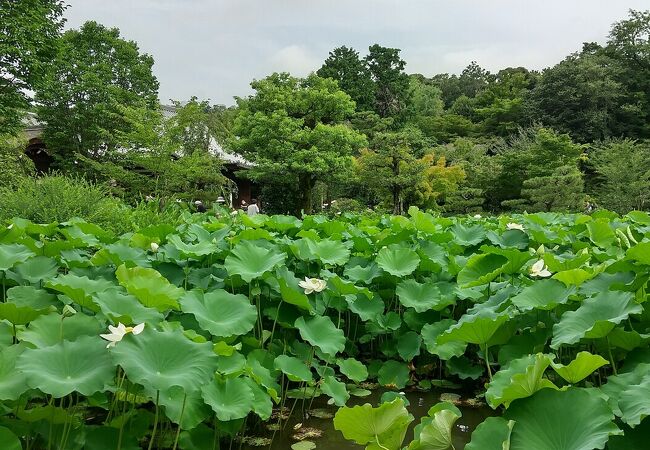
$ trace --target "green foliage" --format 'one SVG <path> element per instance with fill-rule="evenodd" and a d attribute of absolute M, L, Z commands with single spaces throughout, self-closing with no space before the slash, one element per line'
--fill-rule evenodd
<path fill-rule="evenodd" d="M 24 179 L 29 176 L 34 174 L 35 168 L 33 162 L 23 153 L 27 143 L 22 139 L 11 136 L 0 134 L 0 188 L 14 188 Z"/>
<path fill-rule="evenodd" d="M 0 11 L 0 80 L 0 135 L 17 135 L 22 125 L 21 120 L 32 103 L 26 91 L 38 89 L 56 51 L 56 44 L 64 22 L 62 17 L 66 4 L 61 0 L 22 0 L 4 2 Z M 4 167 L 4 161 L 0 161 L 0 165 Z"/>
<path fill-rule="evenodd" d="M 50 69 L 36 91 L 39 119 L 46 124 L 42 139 L 53 152 L 59 167 L 72 168 L 75 153 L 90 157 L 98 157 L 116 149 L 118 132 L 129 128 L 119 108 L 130 106 L 156 108 L 158 83 L 152 73 L 153 59 L 148 55 L 140 53 L 136 43 L 122 39 L 117 28 L 109 29 L 95 22 L 87 22 L 78 30 L 68 30 L 61 36 L 55 56 L 48 62 Z"/>
<path fill-rule="evenodd" d="M 410 84 L 408 75 L 404 72 L 405 62 L 400 58 L 400 49 L 383 47 L 377 44 L 369 46 L 369 52 L 365 59 L 369 71 L 375 86 L 374 110 L 381 118 L 392 117 L 399 121 L 404 118 L 410 99 Z"/>
<path fill-rule="evenodd" d="M 374 105 L 375 87 L 369 70 L 364 60 L 359 57 L 359 53 L 351 48 L 341 46 L 331 51 L 328 57 L 316 74 L 323 78 L 330 78 L 336 80 L 340 88 L 349 95 L 356 104 L 357 110 L 362 111 L 372 110 Z"/>
<path fill-rule="evenodd" d="M 66 221 L 76 217 L 91 221 L 101 226 L 119 233 L 126 231 L 129 225 L 126 207 L 123 203 L 109 196 L 107 188 L 102 185 L 92 183 L 80 178 L 73 178 L 60 175 L 52 175 L 39 178 L 24 178 L 19 181 L 15 189 L 3 188 L 0 193 L 3 200 L 0 209 L 0 220 L 7 220 L 14 217 L 22 217 L 38 223 L 49 223 Z"/>
<path fill-rule="evenodd" d="M 317 181 L 330 182 L 340 178 L 348 172 L 352 154 L 356 153 L 366 142 L 364 137 L 343 123 L 354 112 L 354 104 L 348 95 L 339 89 L 335 81 L 312 75 L 304 79 L 297 79 L 285 73 L 272 75 L 262 80 L 251 83 L 257 94 L 245 99 L 239 99 L 239 112 L 234 131 L 237 136 L 231 143 L 232 148 L 252 160 L 255 164 L 247 173 L 252 179 L 271 184 L 292 185 L 299 195 L 301 207 L 307 213 L 312 211 L 312 192 Z"/>

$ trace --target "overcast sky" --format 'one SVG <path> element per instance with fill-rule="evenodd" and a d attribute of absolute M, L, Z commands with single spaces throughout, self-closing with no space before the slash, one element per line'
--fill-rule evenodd
<path fill-rule="evenodd" d="M 251 79 L 261 78 L 275 71 L 288 71 L 295 75 L 305 75 L 319 68 L 331 49 L 341 45 L 351 46 L 365 54 L 369 45 L 375 43 L 401 49 L 407 72 L 428 75 L 443 72 L 459 73 L 472 59 L 492 72 L 511 65 L 540 69 L 556 63 L 588 41 L 604 42 L 612 23 L 625 17 L 628 9 L 649 9 L 648 0 L 222 0 L 67 0 L 70 6 L 66 13 L 68 28 L 78 27 L 87 20 L 95 20 L 105 25 L 118 27 L 125 38 L 138 42 L 141 51 L 151 54 L 155 60 L 154 72 L 160 82 L 160 100 L 165 104 L 170 99 L 185 100 L 194 95 L 218 103 L 233 104 L 233 96 L 249 95 Z"/>

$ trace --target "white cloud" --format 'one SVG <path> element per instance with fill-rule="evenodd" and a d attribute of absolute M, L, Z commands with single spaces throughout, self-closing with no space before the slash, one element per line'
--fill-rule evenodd
<path fill-rule="evenodd" d="M 311 53 L 309 49 L 304 46 L 298 45 L 290 45 L 282 48 L 276 52 L 269 58 L 271 65 L 275 71 L 281 71 L 288 72 L 296 76 L 304 76 L 319 68 L 323 60 Z"/>

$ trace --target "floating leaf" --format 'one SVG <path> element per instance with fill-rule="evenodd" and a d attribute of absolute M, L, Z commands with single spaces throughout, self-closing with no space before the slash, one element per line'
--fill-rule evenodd
<path fill-rule="evenodd" d="M 246 296 L 239 294 L 232 294 L 222 289 L 204 293 L 198 290 L 186 292 L 180 300 L 182 311 L 193 314 L 201 327 L 216 337 L 226 337 L 246 334 L 252 330 L 257 320 L 257 311 Z"/>

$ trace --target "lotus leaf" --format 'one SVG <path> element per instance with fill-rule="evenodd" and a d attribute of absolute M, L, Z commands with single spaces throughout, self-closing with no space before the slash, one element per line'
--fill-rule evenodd
<path fill-rule="evenodd" d="M 468 259 L 464 266 L 458 274 L 457 281 L 460 286 L 465 287 L 479 286 L 490 282 L 503 272 L 509 262 L 507 258 L 503 256 L 491 253 L 485 254 L 475 254 Z"/>
<path fill-rule="evenodd" d="M 18 339 L 39 348 L 47 347 L 62 342 L 63 340 L 72 341 L 84 336 L 98 336 L 103 330 L 98 320 L 94 317 L 79 313 L 67 318 L 57 314 L 41 315 L 30 323 L 29 328 L 18 331 Z"/>
<path fill-rule="evenodd" d="M 621 412 L 621 417 L 623 421 L 632 427 L 639 425 L 644 418 L 650 415 L 650 375 L 645 375 L 639 384 L 635 384 L 630 386 L 621 392 L 618 398 L 618 407 Z"/>
<path fill-rule="evenodd" d="M 542 279 L 525 288 L 518 294 L 511 299 L 512 303 L 522 311 L 534 309 L 543 310 L 553 310 L 557 305 L 566 303 L 571 295 L 575 293 L 575 289 L 565 287 L 563 283 L 553 279 Z"/>
<path fill-rule="evenodd" d="M 398 389 L 404 388 L 409 380 L 409 370 L 407 365 L 393 360 L 387 360 L 378 371 L 378 382 L 384 386 L 394 387 Z"/>
<path fill-rule="evenodd" d="M 343 330 L 336 327 L 329 317 L 325 316 L 318 316 L 307 319 L 300 317 L 295 321 L 295 326 L 299 331 L 302 338 L 325 353 L 332 356 L 344 350 L 346 341 Z"/>
<path fill-rule="evenodd" d="M 12 268 L 17 263 L 26 261 L 35 254 L 27 247 L 21 244 L 0 244 L 0 271 L 5 271 Z"/>
<path fill-rule="evenodd" d="M 253 280 L 261 277 L 267 272 L 271 271 L 277 266 L 284 262 L 286 255 L 278 252 L 275 248 L 268 249 L 257 245 L 249 241 L 244 241 L 237 244 L 226 258 L 224 264 L 226 269 L 230 275 L 239 275 L 245 282 L 249 283 Z"/>
<path fill-rule="evenodd" d="M 124 323 L 142 323 L 157 324 L 163 319 L 163 315 L 155 309 L 146 307 L 139 302 L 134 296 L 126 294 L 117 289 L 111 289 L 98 293 L 93 297 L 94 301 L 99 307 L 104 316 L 110 321 L 115 324 L 119 322 Z"/>
<path fill-rule="evenodd" d="M 257 311 L 246 296 L 239 294 L 231 294 L 224 290 L 220 289 L 204 293 L 198 290 L 186 292 L 180 300 L 182 312 L 193 314 L 202 329 L 209 331 L 214 337 L 225 337 L 245 334 L 252 330 L 257 319 Z"/>
<path fill-rule="evenodd" d="M 507 409 L 514 400 L 524 398 L 531 396 L 536 392 L 545 388 L 558 389 L 551 381 L 543 377 L 546 369 L 551 363 L 551 359 L 546 355 L 539 353 L 535 355 L 529 355 L 519 359 L 511 361 L 507 366 L 496 373 L 488 385 L 486 390 L 485 397 L 488 403 L 492 408 L 496 409 L 499 405 L 504 404 Z"/>
<path fill-rule="evenodd" d="M 551 348 L 556 349 L 563 344 L 574 344 L 584 338 L 601 338 L 606 336 L 617 324 L 626 319 L 632 314 L 639 314 L 643 309 L 641 305 L 635 303 L 633 295 L 629 292 L 615 291 L 607 291 L 598 294 L 591 298 L 585 300 L 577 310 L 564 313 L 559 322 L 554 325 Z"/>
<path fill-rule="evenodd" d="M 451 319 L 444 319 L 440 321 L 432 324 L 427 324 L 422 328 L 421 333 L 423 340 L 428 351 L 433 354 L 438 356 L 443 360 L 447 360 L 455 356 L 459 356 L 463 354 L 467 346 L 467 343 L 462 341 L 452 341 L 442 344 L 438 342 L 438 337 L 456 322 Z"/>
<path fill-rule="evenodd" d="M 544 389 L 530 397 L 515 401 L 507 411 L 505 419 L 516 421 L 511 436 L 510 450 L 584 450 L 603 449 L 610 436 L 622 433 L 612 421 L 614 417 L 606 403 L 596 391 L 576 388 L 570 388 L 564 392 L 551 389 Z"/>
<path fill-rule="evenodd" d="M 216 414 L 218 419 L 222 421 L 228 421 L 246 417 L 253 409 L 255 400 L 255 396 L 248 384 L 243 378 L 228 378 L 221 380 L 215 380 L 203 386 L 201 390 L 204 401 L 213 409 Z"/>
<path fill-rule="evenodd" d="M 17 400 L 29 387 L 24 376 L 17 376 L 16 369 L 16 363 L 19 357 L 26 348 L 22 345 L 13 345 L 3 349 L 0 352 L 0 400 Z"/>
<path fill-rule="evenodd" d="M 496 313 L 488 309 L 484 309 L 474 314 L 464 314 L 459 321 L 451 326 L 437 338 L 437 344 L 444 344 L 453 341 L 459 341 L 481 345 L 485 345 L 501 326 L 508 321 L 509 317 L 507 313 Z"/>
<path fill-rule="evenodd" d="M 286 355 L 280 355 L 275 359 L 274 364 L 275 368 L 282 371 L 291 381 L 299 381 L 310 382 L 314 379 L 312 373 L 309 367 L 300 359 Z"/>
<path fill-rule="evenodd" d="M 3 450 L 22 450 L 22 446 L 19 439 L 12 431 L 5 427 L 0 426 L 0 441 L 3 445 Z"/>
<path fill-rule="evenodd" d="M 397 277 L 404 277 L 409 275 L 416 270 L 420 262 L 420 259 L 416 252 L 408 248 L 394 245 L 389 247 L 385 247 L 380 250 L 377 255 L 376 262 L 381 269 Z"/>
<path fill-rule="evenodd" d="M 453 447 L 452 438 L 452 429 L 457 419 L 461 417 L 461 413 L 453 404 L 446 402 L 441 402 L 431 408 L 428 412 L 428 416 L 424 417 L 419 425 L 415 428 L 415 440 L 410 443 L 408 450 L 446 450 Z"/>
<path fill-rule="evenodd" d="M 268 420 L 272 414 L 273 408 L 273 403 L 271 397 L 268 392 L 264 389 L 252 379 L 247 377 L 241 378 L 245 381 L 253 393 L 254 398 L 252 406 L 252 410 L 263 420 Z"/>
<path fill-rule="evenodd" d="M 500 417 L 489 417 L 476 427 L 471 436 L 471 441 L 466 445 L 465 450 L 510 450 L 510 439 L 513 427 L 516 423 L 512 420 L 508 421 Z"/>
<path fill-rule="evenodd" d="M 326 395 L 333 399 L 335 405 L 340 406 L 344 406 L 350 397 L 350 395 L 347 390 L 345 384 L 339 381 L 333 376 L 326 376 L 321 380 L 320 387 L 321 391 Z"/>
<path fill-rule="evenodd" d="M 140 335 L 128 335 L 111 350 L 115 361 L 122 367 L 130 380 L 147 386 L 154 390 L 166 391 L 175 386 L 182 387 L 186 393 L 195 392 L 208 381 L 216 369 L 217 358 L 212 351 L 212 345 L 208 343 L 196 343 L 186 338 L 180 330 L 159 332 L 146 327 Z"/>
<path fill-rule="evenodd" d="M 86 276 L 79 276 L 72 273 L 57 276 L 46 284 L 48 288 L 61 293 L 67 296 L 74 302 L 81 306 L 96 311 L 100 310 L 98 306 L 94 301 L 93 294 L 98 294 L 109 289 L 114 288 L 114 284 L 104 279 L 91 279 Z"/>
<path fill-rule="evenodd" d="M 551 365 L 558 375 L 559 375 L 566 381 L 572 384 L 578 383 L 599 368 L 610 363 L 600 355 L 594 355 L 586 351 L 582 351 L 577 354 L 574 360 L 567 365 L 560 364 L 552 362 Z"/>
<path fill-rule="evenodd" d="M 377 408 L 373 408 L 370 404 L 366 404 L 350 408 L 344 407 L 338 410 L 334 418 L 334 428 L 342 432 L 345 438 L 361 445 L 366 445 L 366 450 L 399 450 L 406 434 L 407 429 L 413 418 L 406 409 L 402 400 L 398 398 L 390 402 L 384 403 Z"/>
<path fill-rule="evenodd" d="M 410 331 L 398 337 L 397 344 L 397 349 L 398 353 L 402 359 L 406 361 L 410 361 L 416 356 L 420 354 L 420 348 L 422 344 L 422 339 L 420 334 Z"/>
<path fill-rule="evenodd" d="M 33 349 L 26 349 L 18 358 L 16 365 L 17 370 L 23 373 L 29 386 L 40 390 L 57 398 L 63 397 L 75 391 L 87 396 L 104 390 L 105 386 L 111 383 L 114 377 L 115 367 L 105 347 L 105 343 L 97 336 L 83 336 L 72 342 L 65 340 L 49 347 Z"/>
<path fill-rule="evenodd" d="M 412 307 L 418 312 L 424 312 L 430 310 L 440 311 L 446 307 L 455 303 L 455 296 L 443 294 L 437 284 L 432 282 L 419 283 L 412 279 L 401 281 L 397 286 L 396 293 L 401 304 L 406 307 Z"/>
<path fill-rule="evenodd" d="M 13 269 L 18 276 L 16 280 L 26 282 L 33 285 L 42 285 L 44 281 L 48 280 L 56 275 L 58 271 L 58 267 L 57 263 L 54 259 L 44 256 L 37 256 L 17 264 Z"/>
<path fill-rule="evenodd" d="M 178 309 L 178 300 L 183 294 L 183 290 L 173 285 L 157 271 L 153 269 L 140 267 L 128 268 L 124 265 L 117 267 L 116 276 L 120 284 L 126 289 L 128 293 L 136 297 L 144 306 L 157 309 L 159 311 L 163 312 L 170 309 Z"/>
<path fill-rule="evenodd" d="M 353 358 L 348 358 L 346 359 L 338 359 L 337 364 L 342 374 L 346 376 L 351 380 L 357 383 L 360 383 L 368 378 L 368 372 L 366 366 L 357 360 Z"/>

